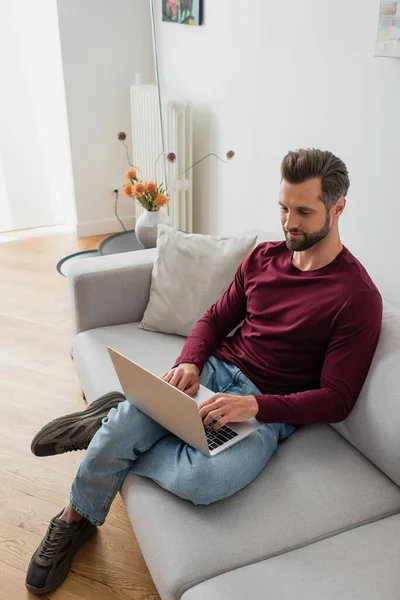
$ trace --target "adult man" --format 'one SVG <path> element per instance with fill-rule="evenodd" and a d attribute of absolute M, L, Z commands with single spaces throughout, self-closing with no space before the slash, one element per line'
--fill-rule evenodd
<path fill-rule="evenodd" d="M 200 412 L 206 426 L 218 417 L 216 429 L 231 421 L 244 421 L 254 416 L 264 423 L 263 427 L 232 447 L 210 459 L 184 443 L 126 401 L 111 409 L 107 401 L 76 416 L 67 416 L 45 426 L 32 443 L 33 452 L 40 455 L 60 452 L 86 446 L 95 415 L 96 428 L 102 423 L 89 446 L 72 487 L 70 503 L 51 523 L 44 539 L 32 558 L 27 575 L 27 587 L 33 592 L 44 593 L 54 589 L 67 575 L 72 558 L 77 549 L 94 534 L 96 526 L 103 523 L 112 501 L 129 471 L 151 478 L 169 491 L 196 504 L 207 504 L 228 497 L 252 481 L 269 461 L 280 441 L 293 433 L 299 424 L 339 422 L 346 418 L 354 405 L 368 371 L 378 341 L 382 316 L 382 304 L 380 295 L 364 268 L 342 244 L 339 237 L 338 222 L 345 207 L 349 181 L 347 169 L 343 162 L 331 153 L 312 149 L 291 152 L 283 159 L 280 198 L 281 220 L 286 242 L 262 243 L 242 262 L 229 289 L 195 326 L 173 368 L 164 375 L 165 380 L 191 395 L 197 391 L 200 382 L 217 393 L 201 405 Z M 232 337 L 226 336 L 243 321 Z M 238 469 L 238 464 L 246 464 L 246 469 Z"/>

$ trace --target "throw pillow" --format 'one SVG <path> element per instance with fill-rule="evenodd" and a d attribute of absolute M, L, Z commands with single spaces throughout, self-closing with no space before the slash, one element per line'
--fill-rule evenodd
<path fill-rule="evenodd" d="M 153 268 L 149 302 L 141 323 L 141 328 L 146 330 L 188 336 L 195 324 L 205 313 L 225 292 L 234 278 L 237 269 L 242 261 L 256 245 L 257 237 L 237 237 L 225 238 L 216 236 L 184 233 L 161 223 L 158 228 L 157 248 L 158 254 Z"/>

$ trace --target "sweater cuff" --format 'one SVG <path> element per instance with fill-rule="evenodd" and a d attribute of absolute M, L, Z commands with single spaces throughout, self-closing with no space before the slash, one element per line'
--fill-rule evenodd
<path fill-rule="evenodd" d="M 206 361 L 199 361 L 197 357 L 195 358 L 188 356 L 180 356 L 176 361 L 173 366 L 172 368 L 175 368 L 181 364 L 184 363 L 194 364 L 198 369 L 199 371 L 199 375 L 200 375 L 204 366 L 205 362 Z"/>
<path fill-rule="evenodd" d="M 276 402 L 272 401 L 273 395 L 267 394 L 262 394 L 260 395 L 254 395 L 259 407 L 258 413 L 254 416 L 257 420 L 267 423 L 276 423 L 283 422 L 282 418 L 277 412 Z"/>

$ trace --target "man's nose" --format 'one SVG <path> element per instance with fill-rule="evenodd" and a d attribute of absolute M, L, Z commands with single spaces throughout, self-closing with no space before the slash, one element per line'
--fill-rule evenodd
<path fill-rule="evenodd" d="M 298 228 L 298 221 L 294 215 L 290 213 L 286 215 L 287 216 L 285 224 L 285 227 L 287 231 L 293 230 L 297 230 Z"/>

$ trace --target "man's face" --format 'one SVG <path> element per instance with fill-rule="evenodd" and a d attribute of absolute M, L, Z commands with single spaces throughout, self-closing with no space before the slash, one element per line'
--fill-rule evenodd
<path fill-rule="evenodd" d="M 331 227 L 331 217 L 324 204 L 321 199 L 321 182 L 319 178 L 315 178 L 300 184 L 292 184 L 282 179 L 280 192 L 279 203 L 281 210 L 281 222 L 286 241 L 287 247 L 291 250 L 297 252 L 307 250 L 322 240 L 330 233 Z"/>

